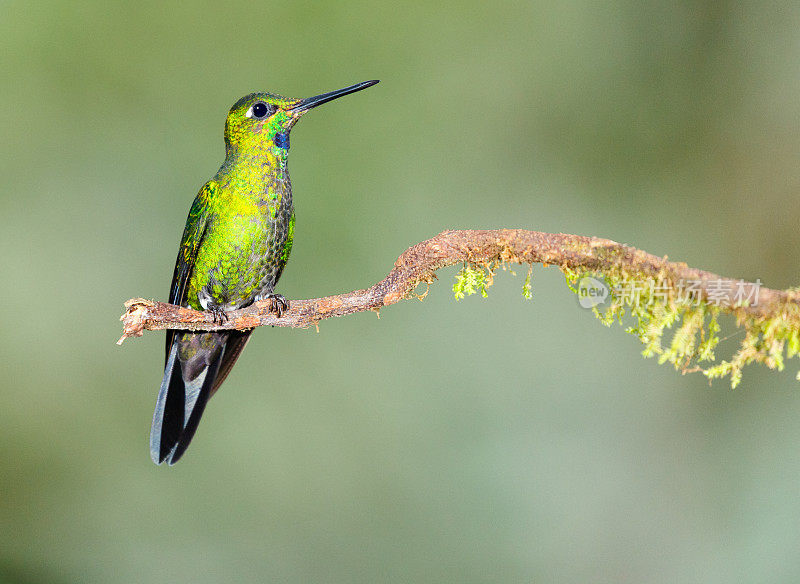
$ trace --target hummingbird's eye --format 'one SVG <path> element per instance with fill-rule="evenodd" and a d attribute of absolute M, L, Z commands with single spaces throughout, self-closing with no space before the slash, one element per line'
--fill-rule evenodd
<path fill-rule="evenodd" d="M 248 117 L 252 117 L 258 119 L 262 119 L 266 117 L 275 111 L 274 106 L 269 105 L 262 102 L 257 102 L 249 109 L 246 115 Z"/>

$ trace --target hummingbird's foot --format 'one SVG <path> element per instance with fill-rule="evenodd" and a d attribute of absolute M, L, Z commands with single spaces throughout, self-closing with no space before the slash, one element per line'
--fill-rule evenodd
<path fill-rule="evenodd" d="M 227 313 L 220 307 L 216 306 L 211 307 L 207 310 L 212 313 L 212 319 L 215 324 L 220 324 L 220 325 L 229 320 Z"/>
<path fill-rule="evenodd" d="M 289 301 L 281 294 L 270 293 L 263 296 L 260 300 L 270 300 L 270 305 L 268 308 L 268 312 L 274 312 L 280 318 L 285 311 L 289 309 L 290 305 Z"/>

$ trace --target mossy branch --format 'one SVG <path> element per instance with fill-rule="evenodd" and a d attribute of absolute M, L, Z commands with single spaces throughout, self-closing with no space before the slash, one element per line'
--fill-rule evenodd
<path fill-rule="evenodd" d="M 745 339 L 733 358 L 703 371 L 709 378 L 730 375 L 735 386 L 741 376 L 741 366 L 757 360 L 773 368 L 782 368 L 784 346 L 789 358 L 800 351 L 800 293 L 796 290 L 774 290 L 758 286 L 756 303 L 751 298 L 729 303 L 720 303 L 720 289 L 741 287 L 743 282 L 667 260 L 607 239 L 566 234 L 554 234 L 518 229 L 445 231 L 433 238 L 410 247 L 400 256 L 386 278 L 367 289 L 317 299 L 292 300 L 290 309 L 280 317 L 269 311 L 268 301 L 229 313 L 226 323 L 214 323 L 212 314 L 139 298 L 129 300 L 122 318 L 124 331 L 119 343 L 130 336 L 141 336 L 144 330 L 174 329 L 195 330 L 248 329 L 265 325 L 309 328 L 326 318 L 370 310 L 375 311 L 409 297 L 419 297 L 415 290 L 421 283 L 432 284 L 437 269 L 456 264 L 464 265 L 453 288 L 457 298 L 476 292 L 486 295 L 497 267 L 512 263 L 553 265 L 564 271 L 571 288 L 586 274 L 600 275 L 615 291 L 632 284 L 640 287 L 637 304 L 627 303 L 628 313 L 637 319 L 637 325 L 628 329 L 646 343 L 645 356 L 660 355 L 660 361 L 669 361 L 683 371 L 702 370 L 691 366 L 696 360 L 712 360 L 718 332 L 717 315 L 727 313 L 734 315 L 737 326 L 745 328 Z M 622 318 L 626 309 L 625 298 L 613 297 L 602 313 L 595 308 L 594 312 L 606 325 Z M 663 330 L 682 320 L 667 349 L 661 346 Z M 679 292 L 691 281 L 694 303 L 682 303 Z M 530 270 L 522 293 L 530 297 Z"/>

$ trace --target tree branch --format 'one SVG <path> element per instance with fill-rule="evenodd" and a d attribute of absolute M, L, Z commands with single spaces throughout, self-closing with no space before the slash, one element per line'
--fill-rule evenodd
<path fill-rule="evenodd" d="M 214 323 L 211 313 L 195 311 L 165 303 L 136 298 L 125 303 L 127 311 L 122 317 L 124 331 L 118 345 L 128 337 L 141 336 L 144 330 L 174 329 L 201 330 L 248 329 L 265 325 L 295 327 L 309 327 L 326 318 L 346 315 L 367 310 L 378 310 L 413 295 L 419 283 L 432 283 L 437 270 L 450 265 L 466 263 L 489 268 L 500 263 L 510 263 L 554 265 L 566 270 L 589 271 L 640 279 L 656 279 L 663 284 L 675 287 L 679 282 L 692 281 L 702 301 L 709 301 L 709 290 L 719 289 L 719 285 L 734 286 L 742 282 L 660 258 L 640 250 L 605 239 L 565 234 L 552 234 L 519 229 L 445 231 L 433 238 L 414 245 L 401 254 L 386 278 L 367 289 L 317 299 L 291 300 L 291 307 L 280 317 L 268 311 L 270 301 L 258 302 L 247 308 L 229 312 L 227 323 Z M 720 310 L 734 314 L 738 321 L 758 322 L 778 316 L 784 318 L 796 329 L 800 295 L 796 290 L 781 291 L 760 287 L 757 304 L 738 306 L 719 305 Z"/>

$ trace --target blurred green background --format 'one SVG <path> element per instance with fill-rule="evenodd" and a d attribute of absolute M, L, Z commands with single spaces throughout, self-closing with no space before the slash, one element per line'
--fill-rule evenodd
<path fill-rule="evenodd" d="M 222 123 L 232 102 L 255 89 L 304 97 L 376 77 L 382 84 L 314 111 L 293 130 L 291 168 L 298 217 L 294 251 L 278 289 L 289 298 L 307 298 L 366 287 L 383 277 L 400 251 L 447 228 L 518 227 L 607 237 L 732 277 L 758 278 L 773 288 L 800 284 L 796 257 L 800 208 L 800 11 L 796 3 L 706 2 L 220 3 L 0 2 L 0 161 L 4 183 L 0 205 L 3 281 L 0 341 L 0 582 L 459 582 L 800 582 L 800 405 L 795 362 L 782 374 L 750 367 L 737 391 L 641 358 L 637 339 L 600 325 L 567 291 L 558 270 L 535 268 L 533 302 L 521 299 L 524 269 L 499 275 L 488 299 L 452 300 L 453 270 L 443 272 L 426 299 L 320 324 L 320 330 L 261 329 L 211 406 L 186 457 L 173 469 L 151 464 L 147 438 L 163 362 L 163 332 L 117 345 L 123 301 L 135 295 L 166 299 L 181 230 L 192 198 L 223 159 Z"/>

